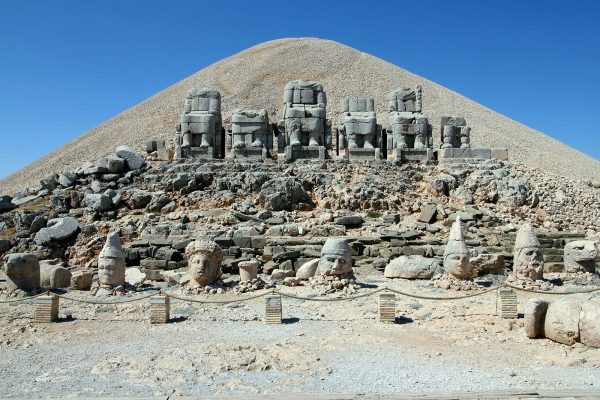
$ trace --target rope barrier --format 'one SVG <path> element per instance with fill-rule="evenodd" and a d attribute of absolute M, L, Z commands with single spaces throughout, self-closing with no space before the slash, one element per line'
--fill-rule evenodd
<path fill-rule="evenodd" d="M 385 290 L 409 297 L 425 300 L 457 300 L 467 298 L 474 297 L 486 294 L 499 289 L 505 285 L 501 285 L 499 286 L 493 287 L 486 290 L 480 291 L 476 293 L 469 294 L 460 296 L 450 296 L 438 297 L 419 295 L 404 292 L 400 290 L 393 289 L 387 288 Z"/>
<path fill-rule="evenodd" d="M 130 303 L 146 299 L 154 296 L 160 294 L 160 290 L 155 292 L 147 295 L 134 298 L 120 301 L 97 301 L 82 299 L 75 298 L 59 294 L 54 294 L 62 299 L 89 304 L 98 305 L 112 305 L 119 304 Z"/>
<path fill-rule="evenodd" d="M 385 289 L 381 288 L 370 292 L 353 296 L 345 297 L 331 298 L 303 297 L 281 292 L 282 291 L 275 291 L 275 293 L 279 294 L 285 297 L 294 299 L 299 300 L 313 301 L 328 302 L 336 302 L 341 301 L 352 300 L 369 296 L 385 290 Z"/>
<path fill-rule="evenodd" d="M 47 290 L 36 295 L 22 298 L 7 300 L 0 300 L 0 304 L 3 304 L 21 302 L 31 300 L 46 294 L 47 292 Z"/>
<path fill-rule="evenodd" d="M 516 286 L 506 283 L 504 283 L 504 286 L 520 291 L 539 294 L 560 295 L 566 295 L 585 294 L 592 293 L 598 291 L 600 291 L 600 288 L 595 288 L 581 291 L 573 292 L 555 292 L 538 290 L 532 289 L 528 289 Z"/>
<path fill-rule="evenodd" d="M 268 290 L 268 291 L 252 296 L 248 296 L 243 298 L 228 300 L 209 300 L 195 299 L 187 297 L 184 297 L 168 293 L 163 293 L 170 298 L 176 299 L 182 301 L 194 303 L 209 304 L 226 304 L 238 302 L 243 302 L 262 297 L 275 292 L 274 290 Z"/>

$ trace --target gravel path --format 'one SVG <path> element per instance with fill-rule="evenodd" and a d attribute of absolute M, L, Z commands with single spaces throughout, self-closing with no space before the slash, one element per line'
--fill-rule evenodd
<path fill-rule="evenodd" d="M 0 397 L 48 397 L 69 395 L 94 397 L 222 395 L 296 393 L 378 393 L 451 392 L 532 389 L 559 390 L 600 390 L 600 349 L 589 349 L 579 345 L 568 347 L 544 339 L 530 340 L 524 336 L 522 320 L 503 320 L 495 316 L 495 294 L 457 301 L 437 302 L 398 297 L 397 324 L 388 325 L 376 323 L 376 296 L 344 302 L 322 303 L 284 299 L 284 325 L 266 325 L 262 323 L 263 299 L 228 305 L 192 305 L 182 302 L 173 302 L 172 314 L 176 321 L 166 325 L 149 325 L 147 301 L 117 306 L 97 306 L 61 301 L 61 315 L 73 317 L 51 325 L 32 325 L 33 304 L 0 305 L 0 371 L 3 383 L 0 387 Z M 393 283 L 399 288 L 439 295 L 443 291 L 412 282 Z M 311 288 L 285 288 L 301 295 L 310 294 Z M 374 278 L 369 281 L 376 285 L 383 278 Z M 520 296 L 521 310 L 527 296 Z"/>
<path fill-rule="evenodd" d="M 375 99 L 380 123 L 385 123 L 384 95 L 397 87 L 422 85 L 423 89 L 424 112 L 433 125 L 434 147 L 439 148 L 439 122 L 442 115 L 465 116 L 472 129 L 472 147 L 508 147 L 511 160 L 557 173 L 574 179 L 589 180 L 600 180 L 600 161 L 586 155 L 543 134 L 493 111 L 459 94 L 378 58 L 333 41 L 309 38 L 275 40 L 258 45 L 216 63 L 177 83 L 107 121 L 37 161 L 0 181 L 0 192 L 9 194 L 27 186 L 38 186 L 38 180 L 53 171 L 73 170 L 85 161 L 94 161 L 113 152 L 118 144 L 141 146 L 147 139 L 172 137 L 183 106 L 185 94 L 192 87 L 210 86 L 221 91 L 223 102 L 223 115 L 226 122 L 234 109 L 239 107 L 268 108 L 272 122 L 280 118 L 283 86 L 289 81 L 301 78 L 319 81 L 324 85 L 328 98 L 328 118 L 335 120 L 340 99 L 349 96 L 369 96 Z"/>

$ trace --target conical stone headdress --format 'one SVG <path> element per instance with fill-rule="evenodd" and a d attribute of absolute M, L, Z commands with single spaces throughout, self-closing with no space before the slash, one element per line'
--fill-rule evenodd
<path fill-rule="evenodd" d="M 125 258 L 125 254 L 123 251 L 120 238 L 117 232 L 110 232 L 107 236 L 106 242 L 101 251 L 99 256 L 109 258 Z"/>
<path fill-rule="evenodd" d="M 352 254 L 352 250 L 347 240 L 340 238 L 328 238 L 325 242 L 322 248 L 321 253 L 322 255 L 325 254 L 348 255 Z"/>
<path fill-rule="evenodd" d="M 524 223 L 519 229 L 516 236 L 514 248 L 515 253 L 518 250 L 525 248 L 533 248 L 531 247 L 539 248 L 540 244 L 537 237 L 534 232 L 532 226 L 528 223 Z"/>
<path fill-rule="evenodd" d="M 452 254 L 461 254 L 468 255 L 468 251 L 463 234 L 463 230 L 462 223 L 459 216 L 454 223 L 453 223 L 445 250 L 444 254 L 444 258 Z"/>

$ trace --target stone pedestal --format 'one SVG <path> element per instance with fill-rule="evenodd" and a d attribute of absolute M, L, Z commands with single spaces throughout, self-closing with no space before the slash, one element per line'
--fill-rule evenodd
<path fill-rule="evenodd" d="M 265 324 L 282 324 L 282 304 L 280 295 L 267 295 L 265 298 L 265 307 L 266 305 L 265 314 Z"/>
<path fill-rule="evenodd" d="M 508 153 L 507 149 L 497 148 L 493 149 L 479 148 L 447 148 L 438 150 L 438 160 L 467 159 L 487 159 L 508 160 Z"/>
<path fill-rule="evenodd" d="M 168 322 L 170 317 L 170 298 L 167 296 L 162 295 L 158 296 L 150 297 L 150 324 L 163 324 Z"/>
<path fill-rule="evenodd" d="M 425 148 L 423 149 L 393 149 L 390 151 L 388 151 L 388 159 L 394 160 L 402 162 L 423 162 L 423 163 L 432 161 L 433 157 L 433 150 L 430 148 Z"/>
<path fill-rule="evenodd" d="M 267 148 L 253 147 L 243 147 L 239 148 L 231 148 L 231 157 L 235 159 L 265 159 L 272 158 L 272 154 Z"/>
<path fill-rule="evenodd" d="M 238 264 L 240 279 L 241 282 L 247 281 L 251 281 L 257 278 L 257 273 L 259 262 L 257 261 L 243 261 Z"/>
<path fill-rule="evenodd" d="M 58 296 L 54 295 L 50 295 L 48 296 L 41 296 L 36 299 L 35 322 L 38 323 L 49 323 L 54 322 L 58 320 L 59 300 Z"/>
<path fill-rule="evenodd" d="M 217 158 L 216 155 L 215 149 L 212 145 L 208 147 L 180 147 L 176 148 L 176 154 L 177 158 L 182 158 L 205 159 L 213 159 Z"/>
<path fill-rule="evenodd" d="M 379 160 L 381 157 L 380 153 L 380 149 L 376 148 L 353 148 L 351 149 L 346 149 L 345 154 L 345 158 L 351 161 L 363 161 L 367 160 L 368 161 Z"/>
<path fill-rule="evenodd" d="M 378 322 L 383 323 L 394 323 L 395 321 L 396 308 L 395 297 L 395 293 L 384 292 L 384 293 L 379 294 L 378 303 Z"/>
<path fill-rule="evenodd" d="M 499 289 L 498 294 L 498 302 L 497 306 L 498 314 L 501 318 L 508 319 L 518 319 L 518 312 L 517 308 L 518 304 L 516 291 L 512 289 L 508 289 Z"/>
<path fill-rule="evenodd" d="M 285 146 L 285 159 L 291 162 L 300 159 L 304 159 L 325 160 L 327 156 L 327 152 L 325 146 Z"/>

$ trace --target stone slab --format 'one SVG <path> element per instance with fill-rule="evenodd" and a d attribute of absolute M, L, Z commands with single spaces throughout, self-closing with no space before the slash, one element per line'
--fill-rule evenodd
<path fill-rule="evenodd" d="M 327 156 L 327 152 L 325 146 L 285 146 L 285 159 L 288 161 L 294 161 L 300 159 L 304 159 L 325 160 Z"/>
<path fill-rule="evenodd" d="M 381 157 L 380 153 L 380 149 L 376 148 L 355 148 L 351 149 L 347 149 L 345 153 L 345 158 L 351 161 L 362 161 L 366 160 L 370 161 L 375 160 L 379 160 Z"/>

